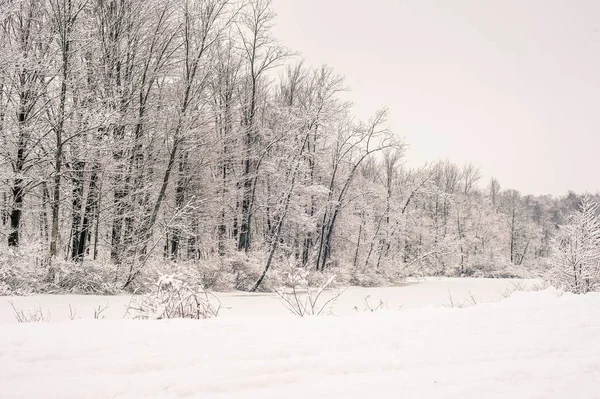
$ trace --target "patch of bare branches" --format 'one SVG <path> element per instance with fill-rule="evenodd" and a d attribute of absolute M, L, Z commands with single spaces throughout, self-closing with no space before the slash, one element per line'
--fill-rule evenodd
<path fill-rule="evenodd" d="M 193 285 L 173 275 L 163 275 L 159 279 L 151 293 L 134 297 L 128 306 L 127 315 L 135 319 L 171 319 L 175 318 L 204 319 L 217 317 L 221 308 L 221 304 L 217 297 L 199 286 Z"/>
<path fill-rule="evenodd" d="M 302 269 L 296 269 L 288 274 L 288 287 L 283 287 L 275 291 L 282 304 L 293 314 L 301 317 L 308 316 L 316 316 L 330 311 L 339 297 L 345 290 L 331 291 L 329 289 L 336 276 L 331 276 L 327 281 L 317 285 L 311 284 L 309 278 L 310 270 Z"/>

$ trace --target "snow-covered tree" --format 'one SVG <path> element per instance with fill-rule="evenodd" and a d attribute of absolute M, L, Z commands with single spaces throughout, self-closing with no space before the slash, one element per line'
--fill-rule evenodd
<path fill-rule="evenodd" d="M 568 291 L 576 293 L 584 293 L 600 289 L 600 221 L 597 215 L 599 204 L 588 197 L 584 197 L 580 205 L 580 209 L 574 212 L 569 219 L 569 223 L 560 227 L 559 233 L 555 239 L 552 255 L 550 261 L 552 266 L 549 275 L 549 280 L 555 285 Z"/>
<path fill-rule="evenodd" d="M 388 130 L 385 111 L 377 112 L 370 121 L 359 121 L 341 92 L 347 90 L 343 77 L 327 66 L 311 68 L 272 35 L 277 19 L 270 0 L 0 0 L 0 179 L 0 253 L 14 253 L 22 257 L 33 246 L 37 257 L 31 269 L 64 287 L 74 287 L 63 280 L 64 268 L 80 273 L 72 282 L 97 272 L 97 286 L 107 283 L 132 289 L 153 272 L 201 272 L 203 282 L 236 280 L 235 289 L 267 288 L 285 265 L 345 274 L 355 281 L 383 281 L 389 277 L 416 274 L 467 275 L 502 275 L 509 267 L 517 272 L 533 267 L 549 254 L 549 242 L 581 197 L 574 193 L 562 198 L 526 196 L 502 187 L 494 178 L 484 191 L 477 166 L 444 161 L 414 168 L 403 165 L 405 143 Z"/>

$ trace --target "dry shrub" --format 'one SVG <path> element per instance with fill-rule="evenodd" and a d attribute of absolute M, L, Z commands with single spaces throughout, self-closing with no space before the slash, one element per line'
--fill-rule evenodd
<path fill-rule="evenodd" d="M 39 305 L 32 309 L 29 309 L 26 311 L 16 307 L 12 301 L 9 301 L 12 308 L 15 319 L 20 323 L 43 322 L 49 322 L 51 319 L 51 315 L 49 311 L 45 313 Z"/>
<path fill-rule="evenodd" d="M 371 296 L 369 295 L 368 295 L 363 299 L 363 303 L 361 309 L 357 306 L 354 307 L 355 311 L 360 312 L 368 312 L 372 313 L 376 312 L 380 310 L 387 310 L 389 307 L 387 301 L 384 301 L 380 298 L 378 303 L 372 303 L 370 300 Z"/>
<path fill-rule="evenodd" d="M 204 319 L 217 317 L 220 311 L 221 305 L 217 298 L 199 285 L 191 284 L 174 275 L 162 275 L 155 285 L 152 292 L 134 297 L 128 307 L 127 313 L 129 317 L 136 319 L 171 319 L 175 318 Z"/>
<path fill-rule="evenodd" d="M 335 303 L 344 290 L 340 291 L 331 292 L 329 298 L 327 292 L 336 277 L 332 276 L 322 284 L 315 286 L 310 283 L 311 279 L 309 277 L 311 273 L 308 269 L 295 269 L 294 271 L 287 273 L 287 287 L 282 287 L 276 291 L 282 304 L 293 314 L 301 317 L 308 316 L 316 316 L 325 313 L 330 313 Z"/>

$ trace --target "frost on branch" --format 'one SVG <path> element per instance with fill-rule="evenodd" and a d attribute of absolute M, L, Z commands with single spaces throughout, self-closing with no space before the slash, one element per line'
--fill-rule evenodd
<path fill-rule="evenodd" d="M 557 287 L 575 293 L 585 293 L 600 290 L 600 222 L 597 215 L 599 204 L 587 197 L 582 200 L 581 207 L 570 216 L 569 223 L 560 227 L 559 233 L 555 239 L 553 247 L 553 254 L 550 260 L 551 268 L 547 279 Z"/>
<path fill-rule="evenodd" d="M 175 318 L 204 319 L 217 317 L 220 311 L 221 305 L 217 298 L 213 295 L 199 286 L 190 284 L 174 275 L 161 275 L 151 292 L 134 298 L 128 307 L 128 315 L 133 318 L 138 319 L 170 319 Z"/>

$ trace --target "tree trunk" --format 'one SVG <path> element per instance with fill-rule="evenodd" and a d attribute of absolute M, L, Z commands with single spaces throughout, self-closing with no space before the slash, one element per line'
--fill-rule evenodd
<path fill-rule="evenodd" d="M 11 229 L 8 238 L 8 245 L 12 247 L 17 247 L 20 243 L 20 226 L 24 196 L 23 193 L 23 179 L 17 178 L 14 182 L 12 189 L 13 203 L 12 209 L 10 215 L 10 225 Z"/>
<path fill-rule="evenodd" d="M 26 149 L 28 140 L 28 136 L 25 125 L 28 119 L 29 114 L 28 109 L 28 101 L 25 95 L 21 95 L 19 110 L 17 114 L 18 130 L 19 137 L 17 146 L 17 154 L 15 162 L 14 172 L 17 177 L 13 181 L 11 191 L 13 199 L 12 208 L 10 214 L 10 225 L 11 229 L 8 238 L 8 245 L 12 247 L 17 247 L 20 243 L 20 227 L 24 197 L 24 180 L 20 177 L 24 172 L 26 157 Z"/>
<path fill-rule="evenodd" d="M 189 154 L 185 151 L 180 157 L 178 168 L 178 178 L 175 191 L 175 213 L 181 212 L 185 204 L 185 194 L 189 180 L 188 161 Z M 181 228 L 177 226 L 170 231 L 170 250 L 169 257 L 173 260 L 177 259 L 179 251 L 181 236 Z M 176 216 L 177 220 L 182 220 L 181 216 Z"/>
<path fill-rule="evenodd" d="M 73 176 L 72 183 L 73 187 L 72 192 L 72 212 L 71 235 L 71 251 L 70 256 L 72 260 L 77 261 L 83 260 L 80 257 L 79 246 L 80 246 L 79 242 L 82 228 L 82 203 L 84 188 L 84 174 L 85 162 L 81 160 L 78 160 L 73 163 Z"/>
<path fill-rule="evenodd" d="M 91 235 L 92 220 L 97 212 L 98 204 L 98 174 L 97 165 L 95 165 L 91 175 L 90 180 L 87 199 L 81 220 L 81 224 L 76 238 L 74 241 L 77 245 L 74 244 L 72 249 L 73 253 L 72 259 L 76 261 L 83 261 Z"/>

